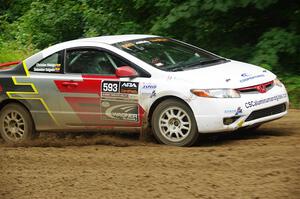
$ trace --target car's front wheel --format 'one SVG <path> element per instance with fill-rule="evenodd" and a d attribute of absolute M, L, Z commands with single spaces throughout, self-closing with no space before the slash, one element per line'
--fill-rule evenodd
<path fill-rule="evenodd" d="M 18 143 L 26 141 L 32 139 L 34 134 L 34 126 L 31 117 L 29 113 L 25 108 L 20 105 L 15 103 L 12 103 L 7 105 L 1 110 L 0 117 L 0 132 L 2 137 L 6 142 L 11 143 Z"/>
<path fill-rule="evenodd" d="M 187 105 L 179 100 L 173 99 L 168 99 L 159 104 L 155 109 L 152 115 L 152 130 L 157 140 L 162 143 L 170 145 L 181 146 L 190 146 L 194 144 L 197 140 L 199 135 L 197 128 L 196 122 L 192 111 Z"/>

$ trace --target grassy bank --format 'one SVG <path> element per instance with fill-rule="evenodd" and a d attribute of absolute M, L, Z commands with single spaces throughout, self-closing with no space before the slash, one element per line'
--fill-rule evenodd
<path fill-rule="evenodd" d="M 290 102 L 290 107 L 295 108 L 296 108 L 300 109 L 300 75 L 297 75 L 285 74 L 283 75 L 279 75 L 279 77 L 285 85 L 288 91 Z"/>
<path fill-rule="evenodd" d="M 16 42 L 11 42 L 7 43 L 5 42 L 1 43 L 0 41 L 0 63 L 12 61 L 22 60 L 37 52 L 37 50 L 34 50 L 31 46 L 27 47 L 24 47 Z"/>

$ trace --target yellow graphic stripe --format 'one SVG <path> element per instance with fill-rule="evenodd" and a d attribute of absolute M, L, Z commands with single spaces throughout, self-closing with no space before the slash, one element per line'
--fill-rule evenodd
<path fill-rule="evenodd" d="M 12 95 L 16 94 L 20 94 L 33 95 L 39 95 L 39 94 L 34 84 L 32 83 L 23 83 L 17 82 L 16 77 L 17 76 L 13 76 L 12 79 L 15 85 L 31 86 L 33 90 L 33 92 L 22 92 L 8 91 L 6 92 L 9 98 L 12 99 L 16 99 L 33 100 L 40 100 L 46 110 L 55 123 L 58 125 L 58 123 L 57 121 L 51 112 L 48 106 L 44 100 L 43 98 L 37 97 L 17 97 Z M 27 77 L 29 78 L 29 72 L 27 67 L 25 61 L 23 61 L 23 67 Z"/>

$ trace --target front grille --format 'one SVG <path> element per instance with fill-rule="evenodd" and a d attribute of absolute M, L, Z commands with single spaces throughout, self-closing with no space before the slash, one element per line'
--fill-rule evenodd
<path fill-rule="evenodd" d="M 274 84 L 274 82 L 272 81 L 268 82 L 261 84 L 247 87 L 241 88 L 236 89 L 238 90 L 242 93 L 262 93 L 267 92 L 271 89 L 273 88 Z M 263 88 L 263 91 L 262 91 L 258 88 Z"/>
<path fill-rule="evenodd" d="M 286 104 L 284 103 L 282 104 L 281 104 L 267 108 L 258 110 L 252 112 L 245 121 L 245 122 L 253 120 L 260 118 L 261 118 L 273 115 L 284 112 L 285 110 L 286 112 Z"/>

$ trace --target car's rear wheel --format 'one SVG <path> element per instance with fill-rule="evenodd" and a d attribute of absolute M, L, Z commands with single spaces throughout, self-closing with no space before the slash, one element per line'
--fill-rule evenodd
<path fill-rule="evenodd" d="M 191 146 L 196 142 L 199 135 L 195 119 L 193 113 L 189 107 L 184 103 L 178 100 L 174 99 L 168 99 L 159 104 L 155 109 L 152 115 L 152 130 L 154 135 L 159 142 L 170 145 L 181 146 Z"/>
<path fill-rule="evenodd" d="M 34 137 L 34 126 L 30 114 L 25 108 L 20 105 L 15 103 L 12 103 L 7 105 L 1 110 L 0 117 L 0 132 L 2 137 L 6 142 L 11 143 L 19 143 L 24 142 L 30 140 Z"/>

